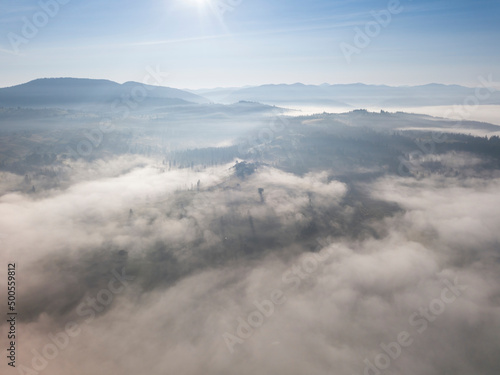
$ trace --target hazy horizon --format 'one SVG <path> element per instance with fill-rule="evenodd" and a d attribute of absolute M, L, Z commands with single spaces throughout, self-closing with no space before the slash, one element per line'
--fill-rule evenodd
<path fill-rule="evenodd" d="M 233 89 L 273 85 L 275 86 L 280 85 L 304 85 L 308 86 L 335 85 L 361 85 L 372 86 L 405 87 L 411 87 L 435 85 L 452 86 L 460 86 L 468 88 L 476 88 L 480 86 L 478 84 L 470 86 L 454 83 L 430 82 L 412 85 L 408 84 L 390 85 L 390 84 L 358 82 L 334 83 L 324 82 L 316 84 L 317 83 L 310 83 L 300 82 L 268 82 L 260 84 L 245 84 L 238 86 L 225 86 L 203 87 L 182 87 L 170 86 L 167 84 L 161 84 L 156 86 L 173 88 L 181 90 L 199 91 L 203 90 L 224 89 Z M 48 76 L 44 77 L 39 77 L 31 79 L 27 81 L 18 82 L 11 84 L 8 86 L 1 86 L 0 88 L 4 88 L 16 86 L 31 82 L 32 81 L 43 79 L 58 79 L 62 78 L 90 80 L 105 80 L 122 84 L 129 82 L 133 82 L 142 83 L 138 81 L 128 80 L 119 80 L 117 81 L 110 78 L 99 77 L 95 78 L 80 76 Z M 497 82 L 500 88 L 500 82 Z"/>
<path fill-rule="evenodd" d="M 173 0 L 139 4 L 114 0 L 104 4 L 94 0 L 83 2 L 61 1 L 54 6 L 42 6 L 27 0 L 20 0 L 6 10 L 0 18 L 0 62 L 10 73 L 0 77 L 0 86 L 5 87 L 44 76 L 85 76 L 91 78 L 105 77 L 114 81 L 142 81 L 145 67 L 160 65 L 162 70 L 169 73 L 168 87 L 211 87 L 257 85 L 273 82 L 320 84 L 324 82 L 346 83 L 351 82 L 365 82 L 369 84 L 416 85 L 434 82 L 475 86 L 478 75 L 500 74 L 498 49 L 494 48 L 500 35 L 496 26 L 500 4 L 492 0 L 471 1 L 426 0 L 415 2 L 404 0 L 391 2 L 378 0 L 346 1 L 318 0 L 314 2 L 247 0 Z M 358 29 L 366 35 L 361 38 Z M 447 52 L 442 54 L 444 44 Z"/>

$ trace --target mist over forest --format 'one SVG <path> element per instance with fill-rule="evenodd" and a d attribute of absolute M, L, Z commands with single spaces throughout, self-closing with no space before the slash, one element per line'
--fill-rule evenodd
<path fill-rule="evenodd" d="M 39 80 L 0 90 L 0 235 L 2 264 L 16 261 L 19 278 L 19 373 L 82 374 L 326 374 L 495 375 L 499 373 L 500 321 L 500 215 L 500 125 L 393 111 L 370 112 L 358 103 L 374 104 L 382 89 L 387 100 L 427 106 L 429 89 L 447 105 L 472 92 L 461 87 L 371 88 L 345 88 L 344 101 L 354 108 L 347 112 L 304 115 L 291 104 L 303 102 L 303 97 L 286 87 L 259 87 L 225 91 L 213 90 L 193 92 L 138 84 L 64 78 Z M 301 93 L 321 92 L 336 102 L 342 95 L 342 87 L 317 86 Z M 498 103 L 497 93 L 484 106 Z"/>

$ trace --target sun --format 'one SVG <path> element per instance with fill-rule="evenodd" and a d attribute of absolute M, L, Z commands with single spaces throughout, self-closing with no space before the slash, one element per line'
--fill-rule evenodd
<path fill-rule="evenodd" d="M 195 6 L 201 9 L 201 8 L 205 8 L 211 6 L 212 0 L 184 0 L 184 3 L 193 6 Z"/>
<path fill-rule="evenodd" d="M 179 0 L 186 4 L 190 5 L 192 7 L 197 7 L 198 12 L 200 21 L 217 20 L 225 28 L 222 15 L 226 10 L 232 8 L 227 4 L 236 1 L 234 0 Z"/>

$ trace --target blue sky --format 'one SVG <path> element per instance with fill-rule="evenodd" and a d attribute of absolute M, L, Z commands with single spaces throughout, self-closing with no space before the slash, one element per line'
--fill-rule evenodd
<path fill-rule="evenodd" d="M 496 81 L 500 81 L 500 0 L 401 0 L 390 8 L 401 10 L 392 14 L 390 22 L 368 37 L 369 45 L 358 48 L 354 41 L 357 27 L 363 31 L 375 21 L 372 12 L 388 12 L 391 1 L 365 0 L 162 0 L 137 1 L 127 0 L 96 1 L 92 0 L 59 0 L 57 11 L 54 7 L 55 0 L 30 1 L 22 0 L 0 0 L 0 86 L 5 87 L 38 78 L 66 76 L 110 79 L 119 82 L 131 80 L 142 81 L 150 66 L 169 74 L 161 85 L 183 88 L 254 85 L 268 83 L 344 83 L 359 82 L 375 84 L 413 85 L 433 82 L 477 86 L 477 77 L 492 74 Z M 340 47 L 342 43 L 357 48 L 358 53 L 353 53 L 349 63 Z M 26 20 L 34 24 L 36 36 L 23 30 Z M 48 11 L 42 8 L 41 3 L 52 4 Z M 218 4 L 226 12 L 214 11 Z"/>

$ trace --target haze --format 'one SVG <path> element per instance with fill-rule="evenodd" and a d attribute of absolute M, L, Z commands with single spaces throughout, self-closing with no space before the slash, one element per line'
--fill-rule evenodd
<path fill-rule="evenodd" d="M 2 4 L 0 33 L 0 302 L 4 316 L 0 323 L 0 374 L 50 375 L 227 375 L 284 374 L 303 375 L 499 375 L 500 367 L 500 134 L 499 2 L 450 0 L 390 1 L 207 0 L 115 1 L 21 0 Z"/>

